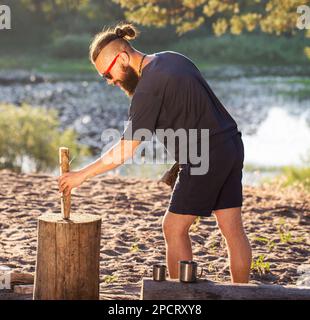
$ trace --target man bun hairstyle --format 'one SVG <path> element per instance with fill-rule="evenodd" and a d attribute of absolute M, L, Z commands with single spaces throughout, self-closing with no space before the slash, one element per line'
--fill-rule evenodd
<path fill-rule="evenodd" d="M 125 24 L 127 25 L 120 26 L 116 26 L 114 30 L 115 34 L 119 37 L 128 40 L 132 40 L 136 38 L 137 31 L 135 27 L 134 26 L 130 24 Z"/>
<path fill-rule="evenodd" d="M 95 62 L 103 48 L 108 45 L 111 41 L 118 40 L 120 41 L 122 46 L 128 49 L 132 49 L 131 45 L 130 45 L 129 41 L 135 39 L 138 35 L 139 32 L 135 26 L 129 23 L 121 23 L 114 27 L 110 27 L 106 29 L 103 29 L 100 33 L 96 34 L 92 41 L 90 45 L 89 52 L 89 57 L 92 63 L 96 63 Z"/>

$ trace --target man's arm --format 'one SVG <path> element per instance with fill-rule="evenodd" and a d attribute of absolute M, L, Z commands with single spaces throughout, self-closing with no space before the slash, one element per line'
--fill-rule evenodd
<path fill-rule="evenodd" d="M 117 144 L 112 147 L 104 154 L 98 159 L 94 162 L 79 170 L 66 173 L 59 177 L 58 178 L 59 191 L 65 193 L 65 195 L 69 195 L 72 189 L 77 187 L 83 183 L 87 179 L 89 179 L 97 175 L 102 174 L 117 167 L 123 163 L 128 159 L 132 157 L 137 147 L 141 142 L 140 140 L 125 140 L 121 139 Z"/>
<path fill-rule="evenodd" d="M 112 147 L 104 154 L 98 159 L 94 162 L 80 170 L 84 176 L 86 180 L 100 174 L 102 174 L 106 172 L 114 169 L 125 162 L 127 160 L 132 157 L 137 147 L 142 141 L 136 140 L 120 140 L 117 144 Z"/>

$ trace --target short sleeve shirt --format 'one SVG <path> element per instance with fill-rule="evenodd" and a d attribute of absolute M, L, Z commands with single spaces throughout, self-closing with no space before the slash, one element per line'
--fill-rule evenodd
<path fill-rule="evenodd" d="M 155 58 L 144 67 L 139 81 L 132 98 L 128 114 L 128 127 L 123 131 L 122 139 L 135 140 L 151 140 L 153 135 L 160 129 L 164 130 L 171 129 L 175 131 L 179 129 L 185 130 L 187 133 L 189 129 L 209 129 L 209 144 L 211 148 L 225 139 L 237 133 L 238 131 L 236 122 L 216 96 L 194 63 L 187 57 L 179 53 L 171 51 L 155 52 Z M 178 161 L 178 147 L 170 152 L 168 142 L 159 139 L 165 146 L 168 152 Z"/>

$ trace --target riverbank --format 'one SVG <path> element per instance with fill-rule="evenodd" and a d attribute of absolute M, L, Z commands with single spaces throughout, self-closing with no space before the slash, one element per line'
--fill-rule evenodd
<path fill-rule="evenodd" d="M 266 178 L 272 178 L 281 173 L 286 167 L 301 166 L 306 167 L 310 163 L 301 159 L 308 159 L 309 148 L 304 141 L 309 141 L 310 133 L 308 124 L 310 120 L 309 104 L 310 94 L 310 86 L 309 77 L 300 74 L 310 74 L 310 70 L 305 67 L 297 66 L 268 67 L 223 65 L 213 66 L 203 71 L 206 79 L 216 94 L 236 121 L 241 132 L 245 146 L 245 165 L 244 184 L 256 185 Z M 23 104 L 28 104 L 34 108 L 38 106 L 57 111 L 60 130 L 73 129 L 77 134 L 78 142 L 90 148 L 92 156 L 81 161 L 86 164 L 97 159 L 107 144 L 103 134 L 108 129 L 116 129 L 121 134 L 124 129 L 124 121 L 128 120 L 128 109 L 131 101 L 117 88 L 109 86 L 99 79 L 96 73 L 54 73 L 38 72 L 34 70 L 10 70 L 0 70 L 0 104 L 11 104 L 17 108 Z M 156 178 L 162 174 L 165 168 L 143 165 L 123 167 L 116 172 L 122 175 L 139 177 Z M 25 162 L 22 172 L 31 172 L 31 163 Z M 74 160 L 72 169 L 76 168 L 77 161 Z"/>
<path fill-rule="evenodd" d="M 142 276 L 151 276 L 152 264 L 165 261 L 165 247 L 161 224 L 170 196 L 170 188 L 153 180 L 122 177 L 115 175 L 103 175 L 86 182 L 72 193 L 72 214 L 90 213 L 102 216 L 102 229 L 100 263 L 100 299 L 139 299 Z M 250 282 L 289 285 L 310 285 L 309 278 L 302 270 L 309 271 L 310 238 L 309 240 L 310 208 L 309 194 L 293 189 L 281 189 L 274 185 L 264 185 L 260 187 L 244 186 L 244 202 L 243 213 L 244 225 L 252 246 L 254 262 Z M 1 251 L 0 264 L 8 266 L 18 272 L 35 273 L 36 240 L 36 229 L 37 217 L 45 213 L 60 213 L 60 200 L 55 176 L 43 174 L 17 174 L 7 170 L 0 170 L 0 179 L 2 187 L 0 191 L 0 245 Z M 230 278 L 226 248 L 213 216 L 196 220 L 190 231 L 195 261 L 207 270 L 206 278 L 214 281 L 229 282 Z"/>

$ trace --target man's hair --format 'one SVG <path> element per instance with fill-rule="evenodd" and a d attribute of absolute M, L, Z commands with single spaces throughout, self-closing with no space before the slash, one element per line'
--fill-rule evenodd
<path fill-rule="evenodd" d="M 134 39 L 138 36 L 138 31 L 136 27 L 131 24 L 126 24 L 122 23 L 114 27 L 108 27 L 107 29 L 103 29 L 100 33 L 96 34 L 92 41 L 90 45 L 89 52 L 89 57 L 91 62 L 94 63 L 98 57 L 103 48 L 108 45 L 112 41 L 119 39 L 120 43 L 124 49 L 133 49 L 129 42 L 129 41 Z"/>

